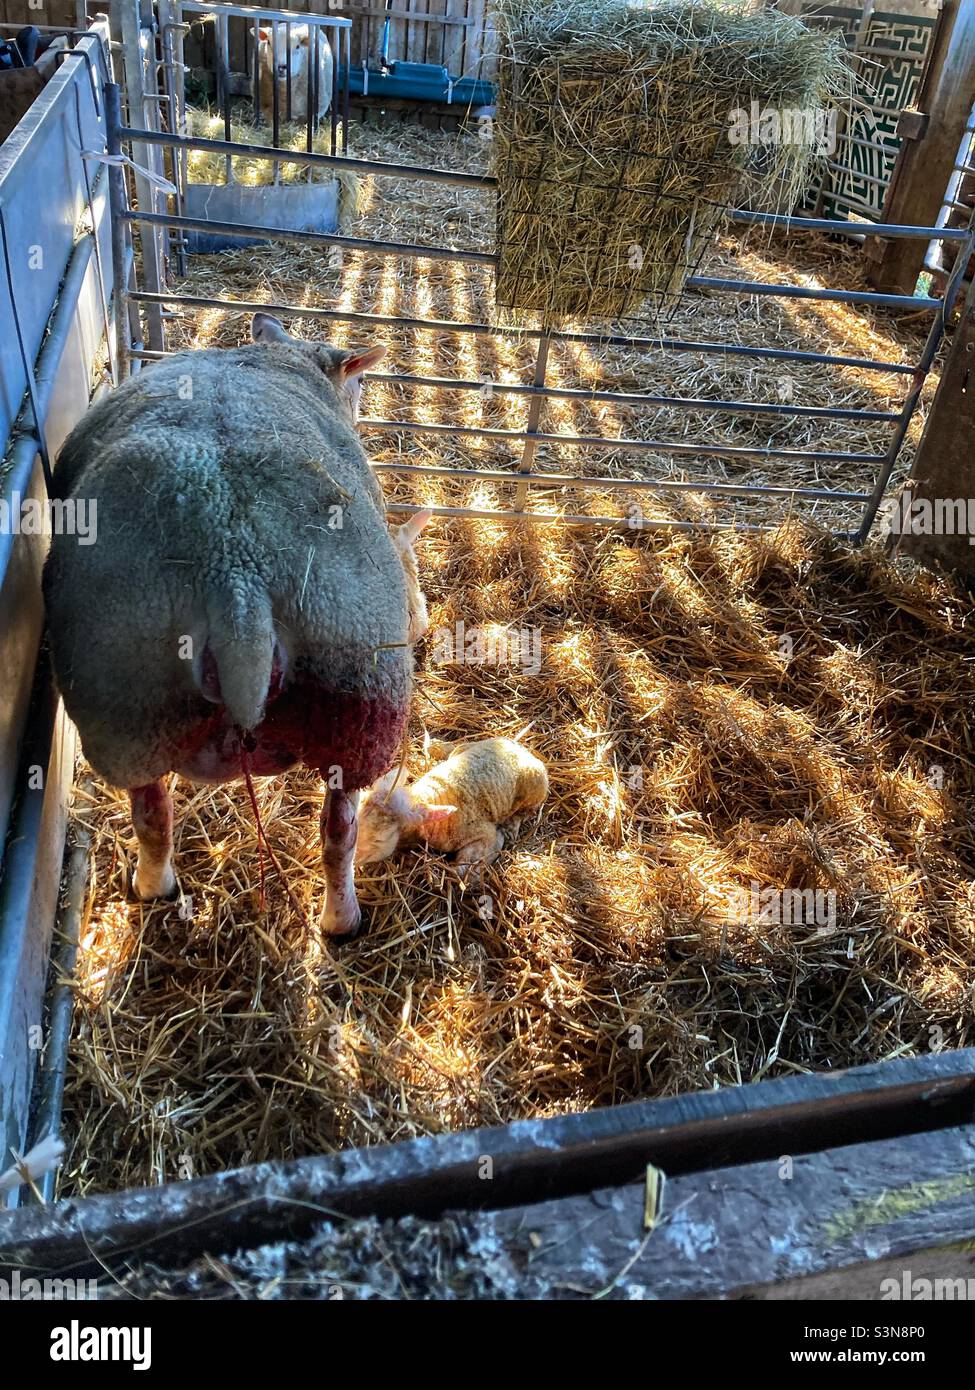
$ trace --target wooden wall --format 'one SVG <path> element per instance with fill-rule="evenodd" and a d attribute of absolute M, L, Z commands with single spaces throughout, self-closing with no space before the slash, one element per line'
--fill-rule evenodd
<path fill-rule="evenodd" d="M 495 45 L 491 0 L 394 0 L 389 49 L 389 59 L 443 64 L 456 79 L 462 76 L 493 78 L 496 72 Z M 383 34 L 383 0 L 355 0 L 355 4 L 336 0 L 279 0 L 278 7 L 301 13 L 328 13 L 353 19 L 352 54 L 353 64 L 378 61 Z M 76 19 L 76 0 L 34 0 L 35 9 L 27 0 L 0 0 L 0 23 L 74 26 Z M 249 49 L 245 36 L 246 21 L 231 18 L 231 67 L 237 71 L 245 71 Z M 189 47 L 188 59 L 192 66 L 213 67 L 213 42 L 202 31 L 213 26 L 200 26 L 202 39 Z M 446 25 L 425 20 L 421 16 L 447 17 L 455 22 Z M 89 4 L 89 10 L 103 7 Z"/>
<path fill-rule="evenodd" d="M 0 0 L 0 23 L 24 25 L 33 24 L 40 26 L 48 25 L 74 28 L 76 21 L 77 7 L 74 0 L 36 0 L 34 5 L 29 4 L 27 0 Z"/>
<path fill-rule="evenodd" d="M 463 76 L 493 78 L 496 72 L 493 20 L 487 0 L 395 0 L 390 31 L 389 59 L 440 64 L 447 67 L 455 78 Z M 380 52 L 384 21 L 382 4 L 375 0 L 360 0 L 360 3 L 339 5 L 333 12 L 351 17 L 354 22 L 352 43 L 354 63 L 377 60 Z M 453 22 L 446 24 L 424 20 L 422 16 L 448 17 Z"/>

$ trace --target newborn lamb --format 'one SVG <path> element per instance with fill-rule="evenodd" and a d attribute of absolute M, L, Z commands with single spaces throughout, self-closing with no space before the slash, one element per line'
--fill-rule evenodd
<path fill-rule="evenodd" d="M 505 843 L 517 837 L 522 815 L 541 806 L 549 790 L 545 765 L 522 745 L 505 737 L 455 745 L 447 758 L 434 766 L 410 786 L 395 786 L 400 770 L 392 769 L 365 792 L 360 806 L 356 861 L 362 864 L 388 859 L 398 847 L 422 841 L 438 851 L 455 852 L 457 865 L 493 862 Z"/>

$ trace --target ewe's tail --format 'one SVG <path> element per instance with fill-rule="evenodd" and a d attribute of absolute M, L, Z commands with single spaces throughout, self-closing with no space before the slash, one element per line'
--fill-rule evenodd
<path fill-rule="evenodd" d="M 276 668 L 277 645 L 270 599 L 263 589 L 240 587 L 211 594 L 207 604 L 207 636 L 197 672 L 197 682 L 208 699 L 223 704 L 234 724 L 247 731 L 256 727 L 262 719 L 273 676 L 281 676 L 280 665 Z"/>

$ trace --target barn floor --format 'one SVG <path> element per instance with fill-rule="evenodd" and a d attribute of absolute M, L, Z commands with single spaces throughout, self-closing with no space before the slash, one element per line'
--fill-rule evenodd
<path fill-rule="evenodd" d="M 270 865 L 263 895 L 254 821 L 244 788 L 177 789 L 177 868 L 192 911 L 128 903 L 124 885 L 134 846 L 125 799 L 80 773 L 75 814 L 94 839 L 94 879 L 83 930 L 63 1133 L 74 1144 L 61 1188 L 66 1195 L 157 1182 L 259 1161 L 860 1062 L 975 1042 L 975 650 L 968 603 L 947 581 L 847 547 L 793 521 L 771 535 L 655 536 L 455 519 L 429 527 L 420 566 L 431 609 L 431 634 L 420 644 L 409 771 L 420 769 L 422 736 L 520 735 L 550 764 L 551 800 L 478 884 L 463 887 L 443 859 L 418 851 L 359 873 L 369 933 L 336 952 L 312 928 L 322 895 L 317 836 L 319 785 L 304 773 L 257 784 L 261 815 L 301 915 Z M 323 273 L 318 256 L 292 249 L 228 254 L 192 268 L 190 291 L 466 319 L 488 312 L 481 271 L 386 260 Z M 668 331 L 908 359 L 917 354 L 921 324 L 831 307 L 693 297 Z M 781 370 L 742 361 L 558 352 L 557 373 L 569 385 L 607 377 L 626 388 L 678 385 L 682 394 L 779 399 Z M 363 234 L 477 244 L 479 195 L 429 190 L 399 198 L 367 187 Z M 396 364 L 426 374 L 526 378 L 530 346 L 382 331 Z M 511 665 L 445 664 L 435 636 L 460 620 L 469 628 L 511 627 L 540 642 L 538 672 Z M 371 383 L 365 413 L 518 424 L 524 404 L 416 391 L 409 407 L 396 403 L 402 388 Z M 851 285 L 857 256 L 805 238 L 741 253 L 759 279 L 800 274 Z M 356 153 L 454 166 L 484 157 L 477 141 L 413 132 L 354 131 Z M 905 379 L 808 369 L 793 374 L 796 401 L 890 407 Z M 366 437 L 372 457 L 511 465 L 510 448 L 385 433 Z M 742 926 L 739 894 L 756 889 L 835 892 L 828 924 L 789 925 L 772 914 Z M 553 405 L 555 419 L 604 432 L 704 430 L 687 415 Z M 785 440 L 795 448 L 851 432 L 808 419 L 790 427 L 726 415 L 708 424 L 709 438 Z M 238 341 L 246 326 L 206 310 L 177 322 L 174 346 Z M 435 480 L 389 492 L 437 503 L 505 504 L 504 491 Z M 584 466 L 626 478 L 633 457 L 601 455 Z M 571 498 L 572 510 L 620 511 L 619 497 Z M 823 468 L 820 479 L 859 486 L 869 479 Z M 713 512 L 700 497 L 683 502 L 689 515 Z M 871 447 L 862 425 L 853 448 Z"/>

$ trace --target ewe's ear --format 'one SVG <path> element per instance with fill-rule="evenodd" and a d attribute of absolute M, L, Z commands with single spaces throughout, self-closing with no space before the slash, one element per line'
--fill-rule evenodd
<path fill-rule="evenodd" d="M 362 352 L 352 352 L 340 362 L 340 369 L 342 380 L 348 382 L 373 369 L 383 358 L 386 352 L 385 346 L 378 346 Z"/>
<path fill-rule="evenodd" d="M 299 36 L 298 45 L 304 47 L 310 47 L 310 33 L 304 33 Z"/>
<path fill-rule="evenodd" d="M 279 320 L 272 315 L 264 313 L 257 313 L 252 317 L 251 328 L 251 335 L 254 343 L 276 343 L 292 341 Z"/>

